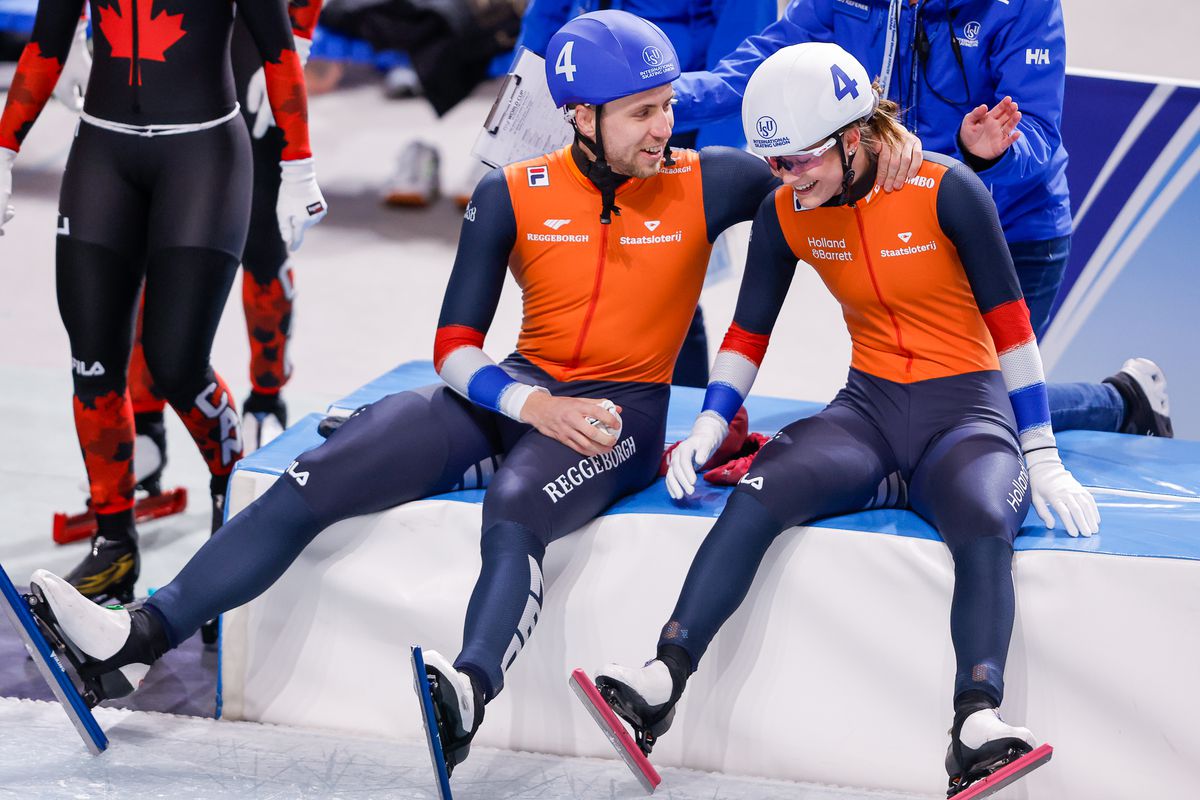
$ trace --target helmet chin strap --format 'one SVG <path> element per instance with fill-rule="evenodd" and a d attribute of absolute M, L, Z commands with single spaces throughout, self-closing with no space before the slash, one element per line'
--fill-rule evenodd
<path fill-rule="evenodd" d="M 614 172 L 605 157 L 601 127 L 602 106 L 595 106 L 595 140 L 582 134 L 573 116 L 571 122 L 574 128 L 576 142 L 584 144 L 595 157 L 595 160 L 589 160 L 584 166 L 585 175 L 601 192 L 601 207 L 600 220 L 602 224 L 610 224 L 612 213 L 620 215 L 621 209 L 615 203 L 615 191 L 627 178 Z"/>
<path fill-rule="evenodd" d="M 854 205 L 854 201 L 850 199 L 850 189 L 856 177 L 856 173 L 852 166 L 853 153 L 848 154 L 845 148 L 843 139 L 845 130 L 835 134 L 836 143 L 843 167 L 843 176 L 841 192 L 828 200 L 822 205 L 829 206 Z"/>
<path fill-rule="evenodd" d="M 600 190 L 602 202 L 600 220 L 603 225 L 611 224 L 611 214 L 621 215 L 621 208 L 615 204 L 615 190 L 630 177 L 615 172 L 608 163 L 605 155 L 602 136 L 601 121 L 602 106 L 595 106 L 595 127 L 596 135 L 594 140 L 584 135 L 580 130 L 573 115 L 569 118 L 574 131 L 574 136 L 576 144 L 583 144 L 595 156 L 595 160 L 588 160 L 583 169 L 586 177 Z M 666 145 L 664 149 L 664 166 L 671 167 L 675 165 L 670 146 Z"/>

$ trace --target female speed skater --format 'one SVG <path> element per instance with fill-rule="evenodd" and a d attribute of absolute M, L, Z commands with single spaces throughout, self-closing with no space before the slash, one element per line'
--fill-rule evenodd
<path fill-rule="evenodd" d="M 672 453 L 666 485 L 674 499 L 695 490 L 695 466 L 707 460 L 750 390 L 799 259 L 812 264 L 843 308 L 852 341 L 852 361 L 846 385 L 822 412 L 790 424 L 764 446 L 697 553 L 653 659 L 642 669 L 610 665 L 597 674 L 596 685 L 641 737 L 645 750 L 670 727 L 677 702 L 717 631 L 743 601 L 771 541 L 791 526 L 869 506 L 883 478 L 898 471 L 908 487 L 907 505 L 936 528 L 952 553 L 956 573 L 949 625 L 957 663 L 947 767 L 952 795 L 1036 746 L 1031 731 L 1005 723 L 998 713 L 1015 610 L 1012 577 L 1013 540 L 1031 503 L 1048 528 L 1057 514 L 1072 537 L 1097 532 L 1100 517 L 1093 498 L 1063 467 L 1051 428 L 1040 354 L 993 203 L 983 183 L 966 166 L 945 156 L 927 155 L 912 191 L 888 194 L 875 191 L 876 147 L 898 134 L 894 104 L 880 101 L 863 67 L 838 45 L 810 43 L 787 47 L 770 56 L 750 79 L 741 113 L 748 140 L 785 184 L 762 203 L 754 221 L 749 256 L 732 325 L 717 357 L 703 407 L 689 437 Z"/>
<path fill-rule="evenodd" d="M 253 38 L 263 62 L 267 96 L 283 137 L 276 219 L 282 239 L 296 250 L 306 229 L 324 217 L 326 206 L 317 184 L 308 138 L 307 103 L 301 67 L 284 3 L 214 4 L 188 0 L 91 0 L 95 34 L 94 57 L 78 130 L 69 156 L 60 196 L 56 261 L 58 305 L 70 340 L 74 387 L 74 415 L 98 526 L 88 556 L 69 575 L 70 582 L 92 600 L 130 600 L 140 567 L 133 516 L 135 429 L 127 375 L 139 298 L 144 293 L 145 357 L 159 390 L 184 421 L 213 472 L 212 494 L 223 497 L 229 474 L 242 449 L 239 419 L 226 386 L 208 362 L 213 336 L 244 247 L 251 210 L 251 154 L 246 126 L 241 120 L 230 65 L 230 32 L 236 12 Z M 44 0 L 39 5 L 32 37 L 20 60 L 0 123 L 0 208 L 6 207 L 11 188 L 11 168 L 20 146 L 53 91 L 74 37 L 82 6 L 81 0 Z"/>

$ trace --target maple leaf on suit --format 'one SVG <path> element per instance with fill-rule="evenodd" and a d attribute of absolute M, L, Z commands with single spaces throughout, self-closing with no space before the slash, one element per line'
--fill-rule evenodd
<path fill-rule="evenodd" d="M 138 60 L 166 62 L 165 51 L 177 42 L 186 34 L 181 25 L 183 14 L 172 15 L 162 11 L 153 16 L 153 0 L 142 0 L 135 5 L 133 0 L 118 0 L 116 7 L 99 6 L 100 18 L 99 26 L 112 51 L 112 58 L 130 58 L 130 84 L 134 83 L 133 36 L 133 10 L 130 6 L 135 6 L 138 26 Z M 141 84 L 140 68 L 136 74 L 137 84 Z"/>

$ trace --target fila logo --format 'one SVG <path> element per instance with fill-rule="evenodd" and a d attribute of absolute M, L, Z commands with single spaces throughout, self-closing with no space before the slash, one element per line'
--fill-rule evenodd
<path fill-rule="evenodd" d="M 1025 59 L 1027 65 L 1050 65 L 1049 49 L 1043 48 L 1039 49 L 1035 48 L 1026 49 Z"/>
<path fill-rule="evenodd" d="M 72 358 L 72 364 L 74 372 L 82 377 L 97 377 L 105 375 L 106 371 L 100 361 L 95 361 L 89 367 L 85 362 Z"/>
<path fill-rule="evenodd" d="M 907 244 L 910 240 L 912 236 L 912 232 L 904 232 L 898 234 L 898 238 L 903 242 Z"/>
<path fill-rule="evenodd" d="M 571 219 L 548 219 L 544 221 L 544 225 L 549 228 L 556 231 L 570 223 Z"/>
<path fill-rule="evenodd" d="M 535 166 L 527 167 L 527 179 L 529 187 L 545 187 L 550 185 L 550 181 L 547 166 L 543 165 L 541 166 Z"/>
<path fill-rule="evenodd" d="M 69 222 L 69 218 L 65 216 L 60 215 L 56 232 L 59 235 L 70 235 Z"/>
<path fill-rule="evenodd" d="M 310 471 L 298 472 L 296 469 L 298 462 L 293 459 L 287 470 L 287 474 L 293 477 L 300 486 L 305 486 L 310 475 Z"/>
<path fill-rule="evenodd" d="M 746 484 L 751 486 L 757 490 L 761 491 L 763 487 L 763 476 L 759 476 L 752 478 L 747 474 L 743 476 L 739 482 L 741 484 Z"/>
<path fill-rule="evenodd" d="M 662 222 L 659 220 L 649 220 L 644 222 L 645 227 L 651 232 L 656 231 Z"/>

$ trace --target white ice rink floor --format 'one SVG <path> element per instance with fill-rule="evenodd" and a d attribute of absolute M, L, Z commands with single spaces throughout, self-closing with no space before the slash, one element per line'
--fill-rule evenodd
<path fill-rule="evenodd" d="M 386 798 L 400 800 L 436 798 L 427 751 L 422 746 L 310 730 L 102 708 L 96 715 L 111 737 L 110 749 L 100 757 L 89 756 L 60 709 L 51 703 L 0 698 L 0 798 L 37 798 L 41 800 L 135 800 L 166 797 L 252 800 L 271 798 Z M 619 762 L 477 748 L 453 776 L 453 791 L 462 800 L 501 800 L 507 798 L 540 798 L 544 800 L 616 800 L 646 795 Z M 900 800 L 919 796 L 846 789 L 719 775 L 668 767 L 655 797 L 677 800 Z"/>
<path fill-rule="evenodd" d="M 453 259 L 461 214 L 447 199 L 428 210 L 399 212 L 382 209 L 376 198 L 401 146 L 417 136 L 440 144 L 444 186 L 450 190 L 464 172 L 477 124 L 493 99 L 486 88 L 439 121 L 422 101 L 385 102 L 376 87 L 362 87 L 313 99 L 311 110 L 318 173 L 332 211 L 294 260 L 299 295 L 291 354 L 296 372 L 285 393 L 294 420 L 325 405 L 401 362 L 430 358 L 441 297 Z M 0 698 L 0 797 L 45 798 L 432 798 L 427 754 L 417 745 L 245 723 L 106 709 L 97 712 L 113 743 L 103 757 L 89 757 L 59 707 L 44 703 Z M 52 104 L 35 126 L 16 164 L 14 203 L 17 213 L 0 240 L 0 270 L 6 289 L 0 304 L 0 414 L 5 423 L 4 445 L 0 450 L 0 559 L 18 585 L 38 566 L 65 573 L 82 555 L 84 544 L 56 548 L 50 540 L 51 514 L 81 508 L 83 471 L 71 415 L 70 356 L 55 300 L 54 241 L 58 184 L 75 122 L 67 112 Z M 480 750 L 462 768 L 453 782 L 461 799 L 526 798 L 594 800 L 642 796 L 619 762 Z M 168 581 L 208 534 L 207 472 L 178 420 L 168 412 L 170 461 L 165 484 L 187 486 L 192 497 L 189 513 L 142 527 L 143 565 L 139 593 Z M 818 399 L 831 397 L 845 376 L 849 344 L 828 335 L 842 330 L 838 308 L 797 286 L 789 304 L 807 296 L 803 313 L 784 311 L 779 334 L 783 341 L 823 343 L 805 355 L 802 387 L 794 370 L 766 370 L 757 388 L 764 393 Z M 668 770 L 657 796 L 684 800 L 851 800 L 903 796 Z M 240 401 L 248 392 L 245 328 L 236 283 L 214 347 L 213 362 Z M 519 325 L 519 298 L 510 281 L 486 346 L 498 358 L 510 351 Z M 704 300 L 711 347 L 720 341 L 736 300 L 736 279 L 707 289 Z M 406 664 L 397 664 L 397 691 L 409 692 Z M 802 271 L 797 283 L 817 280 Z"/>

